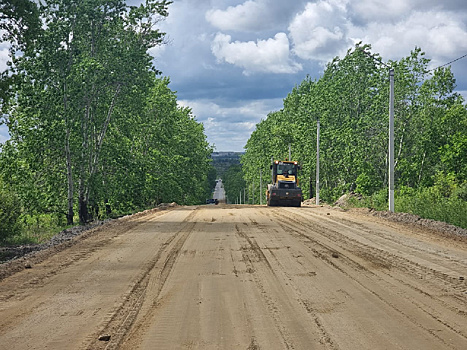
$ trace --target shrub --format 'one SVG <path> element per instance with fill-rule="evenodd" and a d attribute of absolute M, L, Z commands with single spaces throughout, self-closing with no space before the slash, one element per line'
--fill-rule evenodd
<path fill-rule="evenodd" d="M 356 182 L 356 192 L 362 194 L 366 196 L 370 195 L 374 193 L 379 189 L 380 183 L 372 176 L 366 173 L 361 173 L 357 178 L 355 182 Z"/>
<path fill-rule="evenodd" d="M 12 236 L 19 234 L 21 230 L 21 227 L 18 219 L 21 214 L 21 204 L 18 198 L 15 194 L 8 190 L 0 186 L 0 241 L 3 241 Z"/>
<path fill-rule="evenodd" d="M 416 191 L 397 191 L 395 201 L 395 212 L 405 212 L 417 215 L 423 218 L 431 219 L 446 222 L 463 228 L 467 228 L 467 216 L 464 214 L 467 213 L 467 201 L 462 198 L 464 194 L 463 190 L 464 186 L 460 187 L 448 186 L 446 182 L 427 188 L 423 188 Z"/>

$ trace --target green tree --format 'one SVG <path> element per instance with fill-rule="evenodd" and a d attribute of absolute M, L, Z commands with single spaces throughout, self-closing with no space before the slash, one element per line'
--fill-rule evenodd
<path fill-rule="evenodd" d="M 16 106 L 10 106 L 8 125 L 12 134 L 13 143 L 25 145 L 26 152 L 32 152 L 34 159 L 29 159 L 32 168 L 43 171 L 48 180 L 59 173 L 62 177 L 58 182 L 67 184 L 67 212 L 68 224 L 73 222 L 75 197 L 77 192 L 80 223 L 88 221 L 88 204 L 97 184 L 96 178 L 101 166 L 101 155 L 105 138 L 112 120 L 124 114 L 115 112 L 119 107 L 132 102 L 135 109 L 138 105 L 131 99 L 136 91 L 142 93 L 151 80 L 151 58 L 147 52 L 149 48 L 162 43 L 163 34 L 153 27 L 156 20 L 167 14 L 168 1 L 149 1 L 139 7 L 127 6 L 124 1 L 92 0 L 79 1 L 67 0 L 47 0 L 40 6 L 40 18 L 44 24 L 34 43 L 26 47 L 23 56 L 16 58 L 13 66 L 15 73 L 23 77 L 15 87 L 17 92 Z M 51 164 L 44 172 L 42 162 Z"/>
<path fill-rule="evenodd" d="M 0 179 L 0 242 L 19 233 L 20 227 L 18 220 L 21 213 L 21 204 L 16 194 L 12 192 L 4 186 L 3 182 Z"/>
<path fill-rule="evenodd" d="M 223 175 L 223 178 L 222 178 L 226 196 L 231 203 L 233 203 L 237 197 L 238 199 L 241 191 L 242 201 L 243 203 L 243 192 L 246 187 L 246 183 L 243 177 L 243 173 L 241 165 L 231 165 Z"/>
<path fill-rule="evenodd" d="M 7 66 L 11 67 L 17 56 L 22 54 L 32 45 L 40 30 L 41 23 L 39 17 L 39 11 L 35 2 L 30 0 L 4 0 L 0 2 L 0 30 L 3 34 L 0 38 L 0 42 L 9 42 L 9 54 L 13 61 L 7 62 Z M 9 99 L 15 96 L 15 92 L 9 89 L 10 85 L 18 81 L 18 76 L 10 69 L 0 72 L 0 110 L 7 103 Z M 0 126 L 2 122 L 2 118 L 0 115 Z"/>
<path fill-rule="evenodd" d="M 285 158 L 287 153 L 287 142 L 292 143 L 292 157 L 303 165 L 302 181 L 313 178 L 316 170 L 316 127 L 318 117 L 321 124 L 320 153 L 320 173 L 321 195 L 324 200 L 331 201 L 347 191 L 356 189 L 368 196 L 388 186 L 388 123 L 389 83 L 388 68 L 382 64 L 379 55 L 371 54 L 369 45 L 358 44 L 342 58 L 337 57 L 329 63 L 320 79 L 312 80 L 308 77 L 292 90 L 285 99 L 283 109 L 269 114 L 266 119 L 260 122 L 248 141 L 242 161 L 247 182 L 257 181 L 258 169 L 265 169 L 271 156 Z M 465 105 L 463 99 L 454 92 L 455 80 L 450 68 L 441 68 L 434 71 L 428 71 L 429 60 L 425 58 L 420 48 L 415 48 L 408 56 L 398 61 L 388 62 L 395 69 L 395 116 L 395 140 L 396 184 L 400 186 L 421 187 L 433 185 L 434 176 L 438 171 L 451 172 L 459 179 L 465 179 Z M 305 196 L 310 196 L 307 186 L 303 186 Z"/>

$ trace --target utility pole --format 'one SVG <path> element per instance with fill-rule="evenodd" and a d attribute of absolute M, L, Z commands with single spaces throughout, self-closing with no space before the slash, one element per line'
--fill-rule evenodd
<path fill-rule="evenodd" d="M 244 188 L 244 198 L 243 196 L 244 200 L 244 204 L 246 204 L 246 188 Z"/>
<path fill-rule="evenodd" d="M 289 142 L 289 147 L 288 160 L 291 161 L 291 145 Z"/>
<path fill-rule="evenodd" d="M 242 200 L 242 191 L 240 190 L 239 200 L 239 204 L 241 204 Z"/>
<path fill-rule="evenodd" d="M 389 120 L 389 211 L 394 213 L 394 69 L 391 68 L 389 71 L 390 83 Z"/>
<path fill-rule="evenodd" d="M 318 117 L 317 122 L 317 148 L 316 171 L 316 205 L 318 205 L 320 204 L 319 193 L 320 188 L 319 185 L 319 167 L 320 147 L 320 121 Z"/>

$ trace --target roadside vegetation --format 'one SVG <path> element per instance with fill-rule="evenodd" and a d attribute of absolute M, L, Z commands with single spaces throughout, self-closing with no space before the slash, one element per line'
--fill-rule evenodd
<path fill-rule="evenodd" d="M 315 182 L 316 164 L 316 131 L 318 117 L 321 125 L 320 150 L 320 196 L 325 202 L 332 203 L 343 194 L 351 192 L 362 194 L 364 199 L 357 204 L 387 211 L 388 165 L 388 131 L 389 75 L 388 68 L 380 63 L 381 57 L 377 54 L 372 53 L 369 45 L 357 44 L 344 58 L 337 57 L 328 64 L 321 78 L 314 80 L 307 78 L 292 90 L 285 99 L 283 108 L 270 114 L 257 125 L 246 145 L 246 152 L 242 159 L 244 178 L 248 186 L 253 183 L 258 192 L 260 171 L 267 175 L 271 157 L 284 160 L 288 155 L 288 145 L 292 146 L 292 159 L 302 163 L 301 183 Z M 455 92 L 455 78 L 448 66 L 429 71 L 429 61 L 420 48 L 415 48 L 408 56 L 398 61 L 387 62 L 395 70 L 395 211 L 407 212 L 465 227 L 467 172 L 467 111 L 464 99 Z M 307 186 L 302 186 L 305 198 L 312 197 Z"/>
<path fill-rule="evenodd" d="M 395 211 L 413 214 L 423 218 L 446 222 L 463 228 L 467 230 L 467 186 L 465 183 L 461 186 L 448 177 L 447 180 L 443 178 L 433 186 L 424 188 L 416 189 L 403 186 L 395 192 Z M 387 210 L 388 206 L 388 189 L 383 189 L 370 195 L 350 195 L 345 204 L 346 208 L 354 207 L 365 208 L 370 208 L 381 211 Z"/>
<path fill-rule="evenodd" d="M 164 43 L 164 34 L 157 29 L 157 23 L 168 15 L 167 8 L 171 1 L 148 1 L 138 7 L 127 5 L 125 1 L 95 0 L 72 1 L 66 0 L 46 0 L 41 2 L 8 0 L 0 4 L 0 27 L 5 33 L 2 39 L 11 43 L 9 67 L 1 76 L 0 121 L 8 126 L 11 138 L 0 146 L 0 243 L 40 242 L 62 229 L 79 223 L 84 224 L 93 220 L 119 216 L 156 206 L 164 201 L 191 204 L 202 203 L 209 197 L 216 177 L 211 158 L 212 148 L 207 142 L 202 123 L 197 122 L 190 109 L 177 105 L 177 96 L 169 87 L 170 79 L 162 76 L 153 65 L 149 50 Z"/>
<path fill-rule="evenodd" d="M 243 173 L 241 165 L 235 164 L 229 167 L 225 172 L 222 177 L 225 192 L 228 203 L 233 204 L 239 201 L 241 195 L 243 204 L 244 200 L 244 190 L 246 187 L 246 183 L 243 177 Z"/>

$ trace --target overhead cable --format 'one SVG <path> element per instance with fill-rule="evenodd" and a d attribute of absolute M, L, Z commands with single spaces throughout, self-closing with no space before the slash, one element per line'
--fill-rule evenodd
<path fill-rule="evenodd" d="M 467 57 L 467 54 L 464 54 L 464 55 L 449 62 L 445 64 L 439 66 L 435 68 L 428 71 L 429 72 L 433 71 L 438 69 L 449 65 L 453 63 L 466 57 Z"/>
<path fill-rule="evenodd" d="M 360 50 L 369 57 L 385 66 L 385 67 L 390 68 L 391 68 L 388 64 L 384 63 L 380 58 L 376 58 L 375 56 L 370 53 L 366 51 L 362 48 L 359 47 Z"/>

